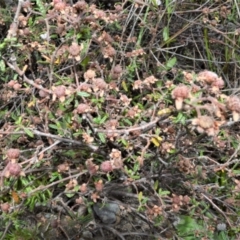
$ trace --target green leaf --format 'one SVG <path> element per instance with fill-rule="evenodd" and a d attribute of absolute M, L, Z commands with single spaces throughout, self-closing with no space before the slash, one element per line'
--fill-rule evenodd
<path fill-rule="evenodd" d="M 128 87 L 126 83 L 126 81 L 122 81 L 122 86 L 125 91 L 128 92 Z"/>
<path fill-rule="evenodd" d="M 6 47 L 6 43 L 4 42 L 0 44 L 0 50 L 4 49 Z"/>
<path fill-rule="evenodd" d="M 2 119 L 5 115 L 6 117 L 6 113 L 9 111 L 5 110 L 2 110 L 4 111 L 0 111 L 0 119 Z"/>
<path fill-rule="evenodd" d="M 128 146 L 128 141 L 126 139 L 122 138 L 117 141 L 120 142 L 125 146 Z"/>
<path fill-rule="evenodd" d="M 132 126 L 132 123 L 129 119 L 125 118 L 122 120 L 130 126 Z"/>
<path fill-rule="evenodd" d="M 106 141 L 105 134 L 103 133 L 98 133 L 98 135 L 102 143 L 106 143 Z"/>
<path fill-rule="evenodd" d="M 41 197 L 42 202 L 45 202 L 46 201 L 46 197 L 45 194 L 41 194 L 40 196 L 39 194 L 39 199 Z"/>
<path fill-rule="evenodd" d="M 134 165 L 134 170 L 133 168 L 134 172 L 137 172 L 139 169 L 139 163 L 137 161 Z"/>
<path fill-rule="evenodd" d="M 61 174 L 57 172 L 53 172 L 49 181 L 52 182 L 54 182 L 56 180 L 62 179 L 62 178 Z"/>
<path fill-rule="evenodd" d="M 159 183 L 157 179 L 154 183 L 154 190 L 157 190 L 159 185 Z"/>
<path fill-rule="evenodd" d="M 227 233 L 226 233 L 223 231 L 219 232 L 221 233 L 215 233 L 214 235 L 214 239 L 219 240 L 225 240 L 236 239 L 234 238 L 229 238 Z"/>
<path fill-rule="evenodd" d="M 26 134 L 30 137 L 33 138 L 34 136 L 33 132 L 30 130 L 26 128 L 23 129 Z"/>
<path fill-rule="evenodd" d="M 5 63 L 2 59 L 0 62 L 0 72 L 5 72 L 6 68 Z"/>
<path fill-rule="evenodd" d="M 173 67 L 176 63 L 177 60 L 175 56 L 174 58 L 169 59 L 167 63 L 166 64 L 167 69 L 169 69 L 173 68 Z"/>
<path fill-rule="evenodd" d="M 81 92 L 77 92 L 77 95 L 83 97 L 88 97 L 92 95 L 90 94 L 88 94 L 90 93 L 79 91 Z"/>
<path fill-rule="evenodd" d="M 93 119 L 93 122 L 97 124 L 102 124 L 107 120 L 108 116 L 106 113 L 103 117 L 99 116 L 98 117 Z"/>
<path fill-rule="evenodd" d="M 66 195 L 69 199 L 70 198 L 74 197 L 75 193 L 66 193 Z"/>
<path fill-rule="evenodd" d="M 169 191 L 165 191 L 161 189 L 160 188 L 158 194 L 161 196 L 165 196 L 170 194 L 170 192 Z"/>
<path fill-rule="evenodd" d="M 169 28 L 168 27 L 164 27 L 163 32 L 163 37 L 164 41 L 167 41 L 169 38 Z"/>
<path fill-rule="evenodd" d="M 89 56 L 88 56 L 84 58 L 80 64 L 83 68 L 86 68 L 90 60 Z"/>
<path fill-rule="evenodd" d="M 60 128 L 54 124 L 49 124 L 48 126 L 53 129 L 57 129 L 56 130 Z"/>
<path fill-rule="evenodd" d="M 138 195 L 138 200 L 140 203 L 143 197 L 143 193 L 140 191 Z"/>
<path fill-rule="evenodd" d="M 46 14 L 46 8 L 43 3 L 42 0 L 36 0 L 36 3 L 41 13 L 44 15 Z"/>
<path fill-rule="evenodd" d="M 204 230 L 203 226 L 199 225 L 196 220 L 195 220 L 189 216 L 182 216 L 180 222 L 176 227 L 181 237 L 182 236 L 187 236 L 188 238 L 188 239 L 192 239 L 190 238 L 195 236 L 194 235 L 195 231 L 199 231 Z M 187 238 L 183 238 L 186 239 L 187 239 Z"/>
<path fill-rule="evenodd" d="M 183 113 L 179 112 L 178 115 L 174 120 L 175 123 L 180 123 L 184 125 L 186 122 L 186 117 Z"/>
<path fill-rule="evenodd" d="M 20 116 L 16 121 L 16 125 L 20 125 L 22 121 L 22 117 Z"/>
<path fill-rule="evenodd" d="M 108 116 L 106 114 L 100 121 L 99 123 L 102 124 L 107 120 Z"/>

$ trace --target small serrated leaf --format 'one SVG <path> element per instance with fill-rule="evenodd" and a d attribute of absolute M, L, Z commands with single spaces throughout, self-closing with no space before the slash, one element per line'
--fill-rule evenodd
<path fill-rule="evenodd" d="M 98 135 L 102 143 L 106 143 L 106 138 L 104 133 L 98 133 Z"/>
<path fill-rule="evenodd" d="M 99 121 L 99 124 L 102 124 L 107 120 L 108 116 L 107 115 L 103 115 L 105 116 Z"/>
<path fill-rule="evenodd" d="M 41 13 L 44 15 L 46 14 L 46 8 L 43 3 L 42 0 L 36 0 L 36 3 Z"/>
<path fill-rule="evenodd" d="M 83 97 L 88 97 L 92 95 L 90 94 L 88 94 L 90 93 L 79 91 L 81 92 L 77 92 L 77 95 Z"/>
<path fill-rule="evenodd" d="M 24 128 L 24 132 L 30 137 L 33 138 L 34 136 L 34 135 L 31 130 L 30 130 L 26 128 Z"/>
<path fill-rule="evenodd" d="M 122 120 L 130 126 L 132 126 L 132 122 L 128 119 L 127 118 Z"/>
<path fill-rule="evenodd" d="M 68 198 L 72 198 L 75 194 L 76 193 L 67 193 L 65 194 Z"/>
<path fill-rule="evenodd" d="M 169 69 L 173 68 L 176 63 L 177 60 L 176 57 L 172 57 L 174 58 L 169 59 L 167 63 L 166 64 L 167 69 Z"/>
<path fill-rule="evenodd" d="M 122 81 L 122 86 L 125 91 L 128 92 L 128 87 L 125 81 Z"/>
<path fill-rule="evenodd" d="M 0 72 L 5 72 L 6 68 L 5 63 L 2 59 L 0 62 Z"/>
<path fill-rule="evenodd" d="M 82 60 L 80 65 L 85 68 L 86 68 L 90 60 L 89 56 L 87 56 Z M 81 38 L 81 37 L 80 36 L 80 38 Z"/>
<path fill-rule="evenodd" d="M 58 127 L 54 124 L 49 124 L 48 126 L 53 129 L 58 129 Z"/>
<path fill-rule="evenodd" d="M 163 32 L 163 37 L 164 41 L 167 41 L 169 38 L 169 28 L 168 27 L 164 27 Z"/>
<path fill-rule="evenodd" d="M 138 200 L 140 203 L 143 198 L 143 194 L 141 190 L 138 195 Z"/>

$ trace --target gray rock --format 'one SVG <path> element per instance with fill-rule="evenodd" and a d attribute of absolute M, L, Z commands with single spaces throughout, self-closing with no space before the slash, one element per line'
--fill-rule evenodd
<path fill-rule="evenodd" d="M 84 231 L 82 234 L 82 238 L 80 239 L 85 240 L 92 240 L 93 238 L 93 236 L 91 232 L 87 230 L 88 231 Z"/>
<path fill-rule="evenodd" d="M 112 224 L 116 222 L 119 215 L 120 209 L 119 205 L 115 203 L 111 203 L 110 202 L 106 203 L 98 203 L 93 205 L 93 209 L 96 215 L 102 223 L 107 224 Z"/>

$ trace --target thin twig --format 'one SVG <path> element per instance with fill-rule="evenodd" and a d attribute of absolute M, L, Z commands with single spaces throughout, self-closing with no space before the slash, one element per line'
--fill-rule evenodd
<path fill-rule="evenodd" d="M 32 80 L 26 77 L 25 72 L 25 71 L 20 69 L 17 64 L 16 62 L 16 58 L 14 54 L 12 54 L 11 58 L 11 62 L 13 63 L 8 62 L 5 58 L 2 58 L 6 61 L 5 62 L 8 66 L 10 68 L 18 74 L 18 75 L 23 77 L 23 81 L 40 90 L 42 90 L 50 94 L 52 94 L 52 91 L 45 88 L 43 86 L 36 83 Z M 26 68 L 25 69 L 26 71 Z"/>
<path fill-rule="evenodd" d="M 23 81 L 27 83 L 40 90 L 42 90 L 50 94 L 52 94 L 52 91 L 45 88 L 43 86 L 36 83 L 32 80 L 27 78 L 24 74 L 23 76 Z"/>
<path fill-rule="evenodd" d="M 49 188 L 53 186 L 66 181 L 74 178 L 78 178 L 80 176 L 85 174 L 86 172 L 87 174 L 87 170 L 83 171 L 80 173 L 66 177 L 67 178 L 61 179 L 45 186 L 41 186 L 28 193 L 28 196 L 26 197 L 29 197 L 35 193 L 39 191 L 44 191 Z"/>
<path fill-rule="evenodd" d="M 102 225 L 102 223 L 99 227 L 109 230 L 109 231 L 118 236 L 121 240 L 125 240 L 125 239 L 121 233 L 120 233 L 112 227 L 106 225 Z"/>
<path fill-rule="evenodd" d="M 156 124 L 160 121 L 164 119 L 162 118 L 156 118 L 156 119 L 150 122 L 140 126 L 128 128 L 126 129 L 113 129 L 109 130 L 105 129 L 101 129 L 95 128 L 95 132 L 107 133 L 108 134 L 114 133 L 123 134 L 129 134 L 131 132 L 136 131 L 140 131 L 144 132 L 151 129 L 156 126 Z M 169 116 L 165 116 L 166 119 Z"/>
<path fill-rule="evenodd" d="M 18 0 L 18 4 L 17 9 L 15 13 L 14 19 L 12 25 L 11 23 L 11 27 L 8 32 L 7 39 L 12 39 L 10 38 L 15 37 L 17 36 L 18 26 L 19 21 L 18 20 L 21 10 L 22 6 L 23 0 Z"/>
<path fill-rule="evenodd" d="M 62 142 L 59 140 L 58 140 L 56 141 L 51 145 L 45 148 L 39 153 L 37 154 L 40 156 L 45 152 L 49 150 L 60 143 Z"/>
<path fill-rule="evenodd" d="M 37 130 L 29 129 L 27 130 L 29 130 L 35 135 L 39 136 L 43 136 L 51 138 L 58 140 L 62 142 L 65 142 L 77 145 L 84 147 L 90 148 L 91 150 L 96 151 L 100 148 L 99 147 L 92 145 L 88 144 L 78 141 L 66 138 L 61 137 L 57 135 L 55 135 L 48 133 L 41 132 Z M 7 135 L 24 134 L 26 134 L 26 132 L 24 131 L 11 132 L 5 131 L 0 131 L 0 134 Z"/>
<path fill-rule="evenodd" d="M 6 236 L 7 232 L 11 226 L 12 225 L 12 221 L 10 221 L 6 227 L 0 240 L 4 240 L 5 236 Z"/>
<path fill-rule="evenodd" d="M 216 209 L 224 216 L 228 223 L 231 228 L 232 228 L 232 226 L 228 218 L 222 210 L 208 197 L 204 194 L 202 192 L 201 194 L 206 200 L 210 202 L 215 209 Z"/>

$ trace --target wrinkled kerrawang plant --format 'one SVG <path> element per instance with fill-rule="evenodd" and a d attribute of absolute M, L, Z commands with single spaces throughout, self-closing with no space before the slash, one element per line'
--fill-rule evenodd
<path fill-rule="evenodd" d="M 10 232 L 15 225 L 13 220 L 15 213 L 27 210 L 44 209 L 44 213 L 57 213 L 56 224 L 66 239 L 92 239 L 100 233 L 108 240 L 107 231 L 120 239 L 160 239 L 174 225 L 176 232 L 178 226 L 170 223 L 171 217 L 189 213 L 197 219 L 206 220 L 213 224 L 219 220 L 238 213 L 239 202 L 234 206 L 233 199 L 224 203 L 227 194 L 232 198 L 239 199 L 240 181 L 236 178 L 240 176 L 239 163 L 238 135 L 239 127 L 235 123 L 240 121 L 240 97 L 236 94 L 228 95 L 221 74 L 206 70 L 198 72 L 181 71 L 178 56 L 170 56 L 170 52 L 162 59 L 158 52 L 166 46 L 168 51 L 182 31 L 172 36 L 173 30 L 169 28 L 169 40 L 164 41 L 168 26 L 161 25 L 170 22 L 170 15 L 174 14 L 173 19 L 202 11 L 169 11 L 180 1 L 164 2 L 158 6 L 151 1 L 83 1 L 63 0 L 41 1 L 19 0 L 18 10 L 13 10 L 16 15 L 10 26 L 6 26 L 6 39 L 0 43 L 0 70 L 5 69 L 0 98 L 2 105 L 0 113 L 1 127 L 1 145 L 3 152 L 0 175 L 0 209 L 7 219 L 5 225 L 0 217 L 0 239 L 4 239 L 1 232 Z M 133 228 L 121 231 L 123 224 L 106 225 L 100 218 L 93 224 L 94 212 L 99 203 L 105 203 L 107 208 L 111 200 L 122 211 L 119 215 L 125 228 L 127 224 Z M 65 215 L 73 220 L 77 219 L 77 234 L 73 237 L 69 235 L 61 221 Z M 44 215 L 39 215 L 43 226 L 48 233 L 54 225 Z M 217 181 L 224 170 L 226 174 L 222 179 L 231 181 L 233 185 L 219 186 Z M 184 26 L 191 26 L 199 18 L 183 25 L 184 34 L 192 28 Z M 194 229 L 194 235 L 202 239 L 216 239 L 212 236 L 208 237 L 198 236 L 198 229 Z M 202 209 L 211 210 L 211 218 L 202 214 Z M 82 238 L 84 227 L 88 235 L 93 233 L 92 237 Z M 137 237 L 132 237 L 141 227 L 143 232 Z M 162 34 L 165 45 L 158 46 Z M 213 226 L 206 223 L 208 229 L 216 232 Z M 0 29 L 3 21 L 0 8 Z M 210 1 L 214 8 L 218 1 Z M 206 15 L 213 14 L 205 10 Z M 173 239 L 166 235 L 164 239 Z M 86 223 L 91 217 L 91 224 Z M 110 4 L 107 8 L 100 6 Z M 71 232 L 73 224 L 69 224 Z"/>
<path fill-rule="evenodd" d="M 25 175 L 20 164 L 19 165 L 18 161 L 20 154 L 20 150 L 18 149 L 14 149 L 12 148 L 7 150 L 7 160 L 6 158 L 7 164 L 4 170 L 3 171 L 2 176 L 5 177 L 9 178 L 10 177 L 16 177 L 23 176 Z"/>
<path fill-rule="evenodd" d="M 224 86 L 224 82 L 222 78 L 212 71 L 205 70 L 195 75 L 191 73 L 183 72 L 185 79 L 188 84 L 185 85 L 181 84 L 175 87 L 172 92 L 172 98 L 174 99 L 176 108 L 178 110 L 186 111 L 191 114 L 195 111 L 197 115 L 192 121 L 192 125 L 196 128 L 199 133 L 205 133 L 209 136 L 213 136 L 217 135 L 221 126 L 232 120 L 236 122 L 240 120 L 240 98 L 234 95 L 232 96 L 227 96 L 222 93 L 221 90 Z"/>
<path fill-rule="evenodd" d="M 3 187 L 4 179 L 7 178 L 17 178 L 21 176 L 25 176 L 25 174 L 22 168 L 21 164 L 18 163 L 20 155 L 20 150 L 18 149 L 11 148 L 7 150 L 6 154 L 5 165 L 6 165 L 4 169 L 0 172 L 0 185 L 1 189 Z M 8 203 L 1 203 L 1 210 L 4 212 L 8 212 L 10 208 L 10 204 Z"/>

